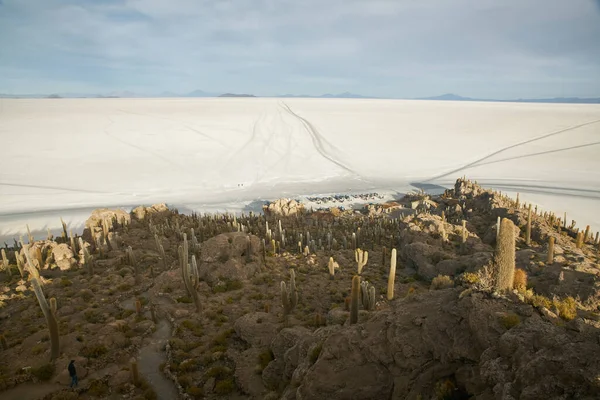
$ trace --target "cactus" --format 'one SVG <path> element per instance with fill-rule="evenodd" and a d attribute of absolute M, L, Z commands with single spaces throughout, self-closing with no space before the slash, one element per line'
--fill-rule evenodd
<path fill-rule="evenodd" d="M 510 220 L 504 217 L 501 222 L 500 234 L 497 241 L 494 258 L 494 264 L 496 271 L 496 280 L 495 289 L 499 291 L 506 290 L 511 290 L 513 287 L 515 264 L 515 246 L 514 223 Z"/>
<path fill-rule="evenodd" d="M 79 237 L 79 245 L 83 253 L 83 263 L 84 267 L 88 268 L 90 275 L 94 274 L 94 264 L 92 256 L 89 253 L 87 249 L 84 245 L 83 241 L 81 237 Z"/>
<path fill-rule="evenodd" d="M 356 233 L 353 232 L 352 235 L 352 247 L 355 251 L 357 248 L 357 240 Z"/>
<path fill-rule="evenodd" d="M 468 232 L 466 226 L 466 220 L 462 220 L 462 229 L 461 231 L 462 243 L 466 243 L 466 241 L 468 237 Z"/>
<path fill-rule="evenodd" d="M 517 193 L 515 203 L 515 208 L 518 209 L 520 208 L 519 195 L 519 193 Z"/>
<path fill-rule="evenodd" d="M 48 324 L 50 334 L 51 346 L 51 362 L 58 358 L 59 354 L 59 337 L 58 324 L 56 316 L 56 299 L 51 297 L 49 306 L 39 282 L 37 278 L 33 276 L 31 283 L 40 306 Z"/>
<path fill-rule="evenodd" d="M 290 269 L 290 284 L 288 288 L 285 282 L 286 281 L 282 281 L 280 287 L 281 290 L 282 304 L 284 311 L 284 315 L 287 323 L 287 318 L 297 305 L 298 297 L 295 281 L 295 274 L 294 269 Z"/>
<path fill-rule="evenodd" d="M 150 307 L 151 318 L 154 323 L 157 324 L 158 320 L 157 321 L 156 311 L 156 307 L 153 303 Z"/>
<path fill-rule="evenodd" d="M 388 278 L 387 297 L 388 302 L 394 298 L 395 275 L 396 273 L 397 251 L 395 248 L 394 248 L 391 252 L 391 262 L 389 274 Z"/>
<path fill-rule="evenodd" d="M 142 310 L 142 305 L 140 301 L 141 300 L 136 300 L 135 305 L 136 310 L 136 314 L 139 316 L 137 317 L 141 316 Z"/>
<path fill-rule="evenodd" d="M 336 268 L 339 268 L 339 264 L 338 263 L 334 261 L 333 257 L 331 257 L 329 258 L 328 267 L 330 276 L 330 280 L 332 280 L 334 279 L 335 271 Z"/>
<path fill-rule="evenodd" d="M 583 247 L 584 237 L 584 233 L 582 232 L 578 232 L 576 238 L 576 247 L 577 249 L 581 249 Z"/>
<path fill-rule="evenodd" d="M 496 230 L 496 240 L 498 240 L 498 238 L 500 235 L 501 217 L 499 216 L 497 217 Z"/>
<path fill-rule="evenodd" d="M 35 240 L 30 231 L 29 225 L 27 223 L 26 227 L 28 236 L 28 240 L 30 245 L 34 243 Z"/>
<path fill-rule="evenodd" d="M 12 275 L 8 259 L 6 255 L 5 249 L 3 249 L 1 250 L 2 262 L 3 270 L 5 270 L 9 276 L 13 276 Z"/>
<path fill-rule="evenodd" d="M 24 277 L 24 265 L 25 263 L 18 251 L 16 252 L 15 253 L 16 263 L 21 277 Z"/>
<path fill-rule="evenodd" d="M 351 298 L 350 303 L 350 324 L 354 324 L 358 322 L 358 316 L 359 298 L 361 285 L 360 284 L 360 275 L 355 275 L 352 280 Z"/>
<path fill-rule="evenodd" d="M 139 373 L 137 360 L 133 357 L 130 361 L 132 383 L 137 387 L 140 383 Z"/>
<path fill-rule="evenodd" d="M 39 265 L 36 260 L 32 259 L 29 251 L 31 246 L 28 244 L 26 245 L 22 243 L 23 252 L 26 260 L 26 264 L 24 268 L 33 278 L 37 278 L 41 284 L 43 283 L 40 277 L 38 269 Z"/>
<path fill-rule="evenodd" d="M 355 250 L 355 260 L 357 263 L 357 268 L 359 276 L 361 274 L 364 267 L 367 264 L 368 260 L 368 251 L 363 251 L 363 250 L 359 248 Z"/>
<path fill-rule="evenodd" d="M 308 245 L 306 246 L 305 246 L 303 254 L 306 258 L 307 257 L 310 255 L 310 249 Z"/>
<path fill-rule="evenodd" d="M 532 208 L 531 204 L 529 204 L 528 209 L 528 213 L 526 231 L 526 245 L 529 246 L 531 245 L 531 236 L 532 216 Z"/>
<path fill-rule="evenodd" d="M 445 228 L 445 224 L 443 221 L 440 227 L 440 235 L 442 240 L 442 244 L 448 242 L 448 237 L 447 232 Z"/>
<path fill-rule="evenodd" d="M 71 249 L 74 255 L 77 255 L 79 250 L 76 245 L 76 241 L 71 231 L 71 235 L 69 237 Z"/>
<path fill-rule="evenodd" d="M 126 256 L 128 264 L 133 267 L 134 271 L 135 282 L 138 284 L 140 283 L 140 278 L 138 264 L 131 246 L 127 246 L 129 247 L 126 250 Z"/>
<path fill-rule="evenodd" d="M 62 217 L 60 218 L 63 231 L 62 234 L 63 242 L 67 242 L 68 235 L 67 234 L 67 226 L 65 222 L 63 221 Z"/>
<path fill-rule="evenodd" d="M 197 312 L 201 312 L 201 305 L 198 290 L 200 285 L 199 276 L 195 255 L 192 255 L 191 264 L 188 263 L 189 257 L 189 250 L 188 245 L 187 236 L 184 232 L 183 237 L 183 245 L 180 245 L 178 249 L 179 260 L 185 287 L 188 294 L 192 299 L 196 307 Z"/>
<path fill-rule="evenodd" d="M 549 239 L 548 246 L 548 251 L 546 263 L 549 264 L 553 264 L 554 260 L 554 249 L 555 239 L 554 237 L 550 237 Z"/>
<path fill-rule="evenodd" d="M 373 310 L 375 307 L 375 287 L 367 281 L 361 281 L 361 288 L 360 292 L 361 302 L 365 310 Z"/>
<path fill-rule="evenodd" d="M 164 270 L 167 270 L 166 255 L 163 247 L 157 234 L 154 235 L 155 241 L 155 242 L 163 267 Z"/>
<path fill-rule="evenodd" d="M 589 237 L 590 229 L 590 225 L 587 225 L 584 234 L 583 239 L 583 243 L 587 243 Z"/>

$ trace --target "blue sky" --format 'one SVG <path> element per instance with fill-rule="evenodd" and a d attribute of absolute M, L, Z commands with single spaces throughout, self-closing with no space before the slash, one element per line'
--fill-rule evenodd
<path fill-rule="evenodd" d="M 241 92 L 268 95 L 291 93 L 313 95 L 348 91 L 373 96 L 409 98 L 436 95 L 450 92 L 472 97 L 504 99 L 567 96 L 600 97 L 600 0 L 198 0 L 0 0 L 0 93 L 44 93 L 65 92 L 104 93 L 128 90 L 141 93 L 188 92 L 197 89 L 213 92 Z"/>

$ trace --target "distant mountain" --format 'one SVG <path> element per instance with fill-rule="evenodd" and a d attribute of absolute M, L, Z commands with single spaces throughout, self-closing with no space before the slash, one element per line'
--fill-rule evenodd
<path fill-rule="evenodd" d="M 374 99 L 375 97 L 364 96 L 359 94 L 356 94 L 348 92 L 343 93 L 335 94 L 326 93 L 318 96 L 304 95 L 296 95 L 292 94 L 278 95 L 274 97 L 281 98 L 344 98 L 367 99 Z"/>
<path fill-rule="evenodd" d="M 201 90 L 195 90 L 191 92 L 183 95 L 175 96 L 178 97 L 216 97 L 216 95 L 214 94 L 205 92 Z"/>
<path fill-rule="evenodd" d="M 455 101 L 473 101 L 476 99 L 469 98 L 449 93 L 444 95 L 429 97 L 423 98 L 419 98 L 416 100 L 434 100 Z"/>
<path fill-rule="evenodd" d="M 487 99 L 481 99 L 465 97 L 454 94 L 443 94 L 445 95 L 431 97 L 419 98 L 414 100 L 426 100 L 449 101 L 468 101 L 491 102 L 510 102 L 533 103 L 561 103 L 584 104 L 600 104 L 600 98 L 565 98 L 561 97 L 557 98 L 539 99 L 521 99 L 509 100 Z"/>
<path fill-rule="evenodd" d="M 228 97 L 243 98 L 247 98 L 256 97 L 255 95 L 249 94 L 238 94 L 230 93 L 226 93 L 218 96 L 219 97 Z"/>
<path fill-rule="evenodd" d="M 343 92 L 345 93 L 335 94 L 325 94 L 318 97 L 323 98 L 352 98 L 369 99 L 374 97 L 372 97 L 365 96 L 358 94 L 351 93 L 349 92 Z"/>

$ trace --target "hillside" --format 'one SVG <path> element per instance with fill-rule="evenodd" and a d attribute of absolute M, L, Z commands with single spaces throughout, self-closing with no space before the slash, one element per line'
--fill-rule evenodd
<path fill-rule="evenodd" d="M 367 205 L 360 213 L 333 208 L 311 211 L 295 201 L 279 200 L 264 206 L 264 215 L 183 215 L 162 205 L 137 208 L 130 213 L 106 209 L 93 211 L 80 238 L 65 232 L 58 237 L 5 249 L 1 278 L 0 338 L 4 354 L 0 362 L 0 395 L 5 399 L 137 398 L 278 399 L 310 398 L 351 399 L 545 399 L 591 399 L 600 397 L 599 247 L 598 236 L 533 207 L 460 178 L 453 188 L 436 197 L 414 192 L 394 202 Z M 66 388 L 70 380 L 65 367 L 74 358 L 81 383 L 73 393 Z"/>

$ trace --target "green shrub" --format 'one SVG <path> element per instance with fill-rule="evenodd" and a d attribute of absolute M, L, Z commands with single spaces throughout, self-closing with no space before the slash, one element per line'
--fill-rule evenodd
<path fill-rule="evenodd" d="M 108 353 L 108 349 L 103 345 L 99 344 L 89 344 L 91 345 L 84 346 L 81 351 L 81 353 L 84 357 L 91 358 L 97 358 L 107 353 Z"/>
<path fill-rule="evenodd" d="M 79 293 L 79 297 L 80 297 L 86 302 L 88 302 L 94 298 L 94 296 L 93 292 L 89 289 L 81 289 Z"/>
<path fill-rule="evenodd" d="M 515 326 L 519 324 L 521 321 L 520 317 L 517 314 L 513 313 L 508 313 L 501 316 L 501 322 L 503 326 L 507 329 L 510 329 Z"/>
<path fill-rule="evenodd" d="M 35 368 L 31 368 L 31 374 L 35 377 L 41 381 L 46 381 L 51 379 L 55 371 L 55 367 L 54 364 L 48 363 Z"/>
<path fill-rule="evenodd" d="M 67 287 L 72 285 L 72 281 L 65 277 L 61 277 L 60 285 L 63 287 Z"/>
<path fill-rule="evenodd" d="M 106 317 L 105 319 L 104 315 L 97 310 L 93 309 L 89 309 L 85 311 L 84 312 L 84 318 L 87 322 L 92 323 L 101 323 L 105 322 Z"/>
<path fill-rule="evenodd" d="M 239 280 L 233 280 L 226 278 L 221 278 L 219 283 L 213 287 L 213 292 L 216 293 L 221 293 L 240 289 L 243 287 L 243 283 Z"/>
<path fill-rule="evenodd" d="M 195 386 L 191 386 L 187 388 L 186 393 L 191 396 L 195 399 L 200 399 L 204 398 L 204 393 L 203 388 Z"/>
<path fill-rule="evenodd" d="M 314 347 L 310 353 L 309 358 L 311 365 L 315 363 L 320 355 L 320 354 L 322 350 L 322 343 Z"/>
<path fill-rule="evenodd" d="M 443 275 L 439 275 L 432 279 L 430 289 L 433 290 L 444 289 L 453 287 L 454 286 L 454 282 L 449 276 Z"/>
<path fill-rule="evenodd" d="M 258 357 L 259 367 L 260 365 L 260 371 L 264 370 L 267 366 L 274 358 L 274 357 L 273 353 L 269 350 L 264 350 L 266 351 L 261 352 Z"/>
<path fill-rule="evenodd" d="M 228 394 L 234 391 L 235 387 L 235 386 L 234 382 L 232 378 L 231 378 L 226 379 L 221 381 L 218 381 L 215 386 L 215 393 L 222 395 Z"/>
<path fill-rule="evenodd" d="M 217 365 L 217 366 L 212 367 L 206 372 L 206 376 L 210 378 L 211 377 L 216 379 L 214 380 L 222 380 L 226 379 L 231 375 L 233 371 L 229 368 L 225 366 L 221 365 Z"/>
<path fill-rule="evenodd" d="M 89 390 L 88 388 L 87 394 L 88 394 L 94 397 L 104 397 L 108 395 L 110 391 L 108 385 L 104 382 L 100 380 L 92 380 L 89 385 Z"/>

